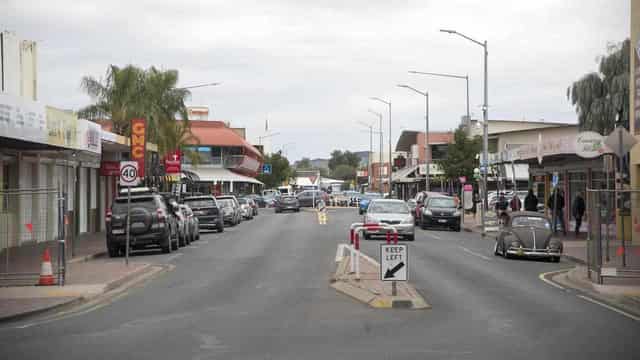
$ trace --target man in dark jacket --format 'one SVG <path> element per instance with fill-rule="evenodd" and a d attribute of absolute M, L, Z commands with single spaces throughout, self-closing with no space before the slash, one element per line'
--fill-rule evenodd
<path fill-rule="evenodd" d="M 562 190 L 556 189 L 551 195 L 548 200 L 547 206 L 551 209 L 552 213 L 552 227 L 554 234 L 557 232 L 557 223 L 560 222 L 562 226 L 563 232 L 566 237 L 567 233 L 567 229 L 564 217 L 564 212 L 565 202 Z M 554 206 L 555 204 L 555 212 L 554 210 Z"/>
<path fill-rule="evenodd" d="M 530 188 L 527 195 L 525 198 L 524 202 L 524 206 L 526 211 L 537 211 L 538 203 L 538 199 L 533 192 L 534 191 Z"/>
<path fill-rule="evenodd" d="M 575 234 L 578 238 L 579 231 L 585 211 L 586 205 L 585 207 L 585 202 L 580 192 L 578 192 L 574 200 L 572 208 L 572 214 L 575 219 Z"/>

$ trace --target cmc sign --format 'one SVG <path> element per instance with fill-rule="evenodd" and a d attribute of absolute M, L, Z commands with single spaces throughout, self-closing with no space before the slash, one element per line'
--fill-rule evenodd
<path fill-rule="evenodd" d="M 146 123 L 144 119 L 131 119 L 131 160 L 138 162 L 137 177 L 144 177 L 145 169 L 145 159 L 146 137 Z"/>

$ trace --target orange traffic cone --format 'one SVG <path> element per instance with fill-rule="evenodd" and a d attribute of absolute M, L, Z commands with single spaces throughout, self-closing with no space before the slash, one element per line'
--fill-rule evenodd
<path fill-rule="evenodd" d="M 52 265 L 50 255 L 48 248 L 46 248 L 43 255 L 43 259 L 41 267 L 41 272 L 39 281 L 39 285 L 55 285 L 55 281 L 52 270 Z"/>

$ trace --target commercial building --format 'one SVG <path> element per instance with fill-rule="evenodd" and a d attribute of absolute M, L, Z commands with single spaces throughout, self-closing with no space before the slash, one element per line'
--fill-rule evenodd
<path fill-rule="evenodd" d="M 630 118 L 629 121 L 631 134 L 640 142 L 640 0 L 631 0 L 630 13 L 630 38 L 631 42 L 630 61 L 630 88 L 629 99 L 630 109 L 629 114 Z M 640 189 L 640 146 L 636 145 L 630 152 L 630 184 L 632 189 Z M 631 217 L 633 221 L 632 234 L 632 238 L 634 242 L 640 242 L 640 204 L 634 203 L 631 207 Z"/>
<path fill-rule="evenodd" d="M 200 120 L 190 122 L 192 132 L 198 140 L 192 140 L 189 146 L 183 148 L 184 157 L 182 166 L 183 172 L 187 173 L 192 182 L 189 188 L 194 191 L 206 193 L 234 193 L 238 194 L 259 192 L 263 185 L 260 181 L 255 178 L 261 170 L 264 158 L 261 152 L 255 147 L 245 140 L 243 131 L 231 128 L 222 121 Z"/>

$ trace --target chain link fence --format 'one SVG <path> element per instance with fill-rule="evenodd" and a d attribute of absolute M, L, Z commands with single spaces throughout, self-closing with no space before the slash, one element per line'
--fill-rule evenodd
<path fill-rule="evenodd" d="M 65 225 L 64 216 L 66 209 L 63 195 L 57 188 L 34 188 L 32 189 L 9 189 L 0 191 L 0 286 L 15 285 L 32 285 L 38 282 L 45 249 L 49 249 L 54 274 L 57 278 L 59 284 L 63 284 L 66 271 L 64 236 L 64 229 Z"/>
<path fill-rule="evenodd" d="M 604 190 L 587 189 L 587 209 L 586 213 L 589 224 L 587 243 L 587 263 L 588 275 L 591 280 L 601 284 L 607 279 L 640 278 L 640 245 L 631 242 L 631 234 L 639 224 L 634 224 L 631 216 L 632 208 L 634 213 L 640 210 L 640 190 Z"/>

